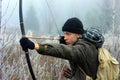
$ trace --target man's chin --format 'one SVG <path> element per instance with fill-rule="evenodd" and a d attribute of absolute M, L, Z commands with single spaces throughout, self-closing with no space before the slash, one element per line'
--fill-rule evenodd
<path fill-rule="evenodd" d="M 66 42 L 67 45 L 70 43 Z"/>
<path fill-rule="evenodd" d="M 70 45 L 70 43 L 66 42 L 67 45 Z"/>

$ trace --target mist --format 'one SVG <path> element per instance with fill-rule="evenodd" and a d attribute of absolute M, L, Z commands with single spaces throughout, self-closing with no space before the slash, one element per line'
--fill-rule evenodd
<path fill-rule="evenodd" d="M 94 16 L 98 16 L 98 14 L 99 10 L 102 5 L 102 0 L 98 1 L 99 0 L 94 0 L 90 1 L 86 0 L 33 0 L 35 1 L 28 0 L 24 0 L 23 3 L 23 15 L 25 27 L 26 32 L 27 31 L 31 31 L 35 34 L 39 35 L 40 33 L 42 36 L 44 32 L 44 34 L 48 34 L 50 33 L 54 35 L 58 35 L 58 32 L 62 34 L 61 29 L 66 20 L 71 17 L 78 17 L 83 23 L 85 28 L 90 27 L 95 27 L 93 26 L 89 26 L 89 24 L 91 24 L 86 21 L 87 20 L 86 15 L 91 14 L 93 13 L 90 12 L 94 12 L 93 14 L 97 14 Z M 1 15 L 5 15 L 2 19 L 2 25 L 6 26 L 8 28 L 13 28 L 17 27 L 18 29 L 19 23 L 19 1 L 17 0 L 12 1 L 8 0 L 4 0 L 3 2 L 2 0 L 2 10 L 3 14 Z M 91 19 L 90 17 L 91 21 L 93 19 L 93 22 L 95 22 L 91 15 Z M 95 26 L 96 28 L 96 25 Z"/>
<path fill-rule="evenodd" d="M 106 48 L 120 63 L 120 10 L 120 0 L 23 0 L 23 6 L 22 4 L 23 10 L 23 16 L 25 31 L 28 38 L 28 36 L 37 37 L 48 37 L 59 36 L 63 34 L 64 33 L 60 30 L 68 18 L 75 17 L 79 18 L 83 23 L 84 27 L 84 29 L 91 27 L 99 29 L 103 34 L 105 38 L 105 41 L 103 47 Z M 32 79 L 28 69 L 27 63 L 25 59 L 25 55 L 19 43 L 20 38 L 22 37 L 20 28 L 19 17 L 19 0 L 0 0 L 0 20 L 1 24 L 0 29 L 0 80 L 30 80 Z M 30 49 L 30 53 L 29 53 L 33 69 L 37 79 L 40 80 L 67 80 L 62 77 L 60 73 L 62 68 L 67 64 L 69 66 L 67 61 L 60 59 L 48 56 L 44 56 L 39 54 L 38 55 L 36 51 Z M 59 44 L 59 41 L 57 40 L 33 39 L 30 38 L 32 41 L 40 43 L 46 42 Z"/>

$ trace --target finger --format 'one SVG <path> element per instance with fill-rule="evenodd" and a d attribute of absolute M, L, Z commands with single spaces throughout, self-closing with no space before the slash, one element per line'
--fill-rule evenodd
<path fill-rule="evenodd" d="M 72 77 L 72 75 L 68 74 L 64 74 L 65 77 L 71 79 Z"/>
<path fill-rule="evenodd" d="M 65 71 L 65 74 L 69 74 L 72 75 L 72 72 L 70 71 Z"/>

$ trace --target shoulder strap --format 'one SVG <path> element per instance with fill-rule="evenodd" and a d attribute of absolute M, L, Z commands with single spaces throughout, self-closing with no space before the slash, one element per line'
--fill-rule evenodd
<path fill-rule="evenodd" d="M 84 75 L 86 75 L 86 80 L 93 80 L 92 77 L 88 76 L 82 68 L 78 65 L 79 69 L 81 70 Z"/>

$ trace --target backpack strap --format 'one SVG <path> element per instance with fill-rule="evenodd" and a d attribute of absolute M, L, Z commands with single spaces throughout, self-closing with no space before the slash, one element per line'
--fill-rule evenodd
<path fill-rule="evenodd" d="M 91 77 L 85 73 L 85 72 L 78 64 L 79 69 L 81 70 L 84 75 L 86 75 L 86 80 L 93 80 L 92 77 Z"/>

